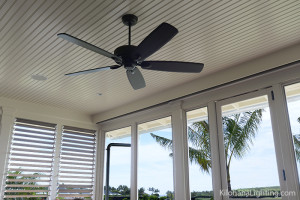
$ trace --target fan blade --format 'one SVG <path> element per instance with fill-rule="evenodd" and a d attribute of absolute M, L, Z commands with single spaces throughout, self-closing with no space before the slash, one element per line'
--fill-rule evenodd
<path fill-rule="evenodd" d="M 138 68 L 134 68 L 133 70 L 127 70 L 126 73 L 129 81 L 134 90 L 137 90 L 145 87 L 146 86 L 145 81 L 141 73 Z"/>
<path fill-rule="evenodd" d="M 112 69 L 116 69 L 122 66 L 116 65 L 112 65 L 114 66 L 103 67 L 91 69 L 81 71 L 70 73 L 64 75 L 69 76 L 75 76 L 85 74 L 92 73 L 96 72 L 101 71 Z"/>
<path fill-rule="evenodd" d="M 107 57 L 111 58 L 117 62 L 117 63 L 121 63 L 122 61 L 123 60 L 119 57 L 100 48 L 84 41 L 82 40 L 65 33 L 60 33 L 56 35 L 63 39 L 68 41 L 85 48 L 100 54 Z"/>
<path fill-rule="evenodd" d="M 197 73 L 201 72 L 204 66 L 204 64 L 200 63 L 185 62 L 169 61 L 145 61 L 141 63 L 141 67 L 144 69 L 151 70 L 163 71 L 172 72 L 178 72 L 193 73 Z"/>
<path fill-rule="evenodd" d="M 139 60 L 142 61 L 144 60 L 158 50 L 173 38 L 178 32 L 178 30 L 173 26 L 167 23 L 163 23 L 160 25 L 147 36 L 138 46 L 137 50 L 139 54 L 140 58 Z"/>

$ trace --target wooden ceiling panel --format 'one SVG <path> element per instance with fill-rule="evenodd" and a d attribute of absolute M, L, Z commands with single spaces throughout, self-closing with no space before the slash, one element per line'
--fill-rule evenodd
<path fill-rule="evenodd" d="M 299 14 L 300 6 L 300 1 L 245 1 L 175 1 L 171 0 L 161 1 L 126 1 L 44 0 L 10 1 L 0 0 L 0 96 L 13 99 L 75 110 L 88 114 L 93 114 L 108 110 L 115 107 L 124 105 L 212 73 L 216 73 L 221 70 L 300 42 L 300 18 Z M 139 17 L 139 23 L 132 28 L 132 44 L 137 45 L 155 28 L 162 22 L 167 22 L 178 28 L 179 33 L 167 44 L 148 59 L 200 62 L 205 63 L 205 69 L 199 74 L 188 74 L 161 72 L 141 70 L 146 82 L 147 87 L 136 91 L 131 88 L 126 76 L 125 69 L 120 69 L 73 77 L 64 77 L 65 73 L 115 64 L 112 60 L 67 42 L 57 37 L 57 33 L 65 32 L 112 52 L 119 46 L 127 44 L 128 31 L 121 21 L 121 16 L 127 13 L 132 13 Z M 36 81 L 30 77 L 35 74 L 47 76 L 47 81 Z"/>

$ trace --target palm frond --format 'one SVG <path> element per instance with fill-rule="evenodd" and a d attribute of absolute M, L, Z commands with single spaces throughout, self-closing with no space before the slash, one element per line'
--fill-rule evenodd
<path fill-rule="evenodd" d="M 189 147 L 189 158 L 191 163 L 195 163 L 199 165 L 201 171 L 202 170 L 204 172 L 209 173 L 211 168 L 211 158 L 210 154 L 206 154 L 208 153 L 206 152 Z"/>
<path fill-rule="evenodd" d="M 294 146 L 296 158 L 297 161 L 300 162 L 300 134 L 296 135 L 293 135 Z M 300 116 L 297 120 L 300 124 Z"/>
<path fill-rule="evenodd" d="M 163 147 L 172 151 L 173 145 L 172 140 L 156 135 L 152 133 L 149 134 L 154 138 L 157 143 L 158 143 Z"/>
<path fill-rule="evenodd" d="M 192 146 L 202 150 L 206 150 L 210 151 L 210 143 L 209 128 L 208 121 L 200 121 L 194 123 L 188 127 L 188 139 Z"/>
<path fill-rule="evenodd" d="M 223 126 L 224 140 L 225 156 L 227 157 L 229 154 L 230 148 L 235 144 L 233 144 L 236 137 L 239 133 L 241 128 L 238 123 L 240 119 L 241 115 L 241 113 L 237 114 L 235 114 L 231 116 L 227 117 L 223 117 L 222 120 Z"/>
<path fill-rule="evenodd" d="M 233 155 L 236 158 L 241 159 L 250 149 L 251 144 L 253 144 L 253 140 L 256 136 L 259 125 L 262 120 L 262 115 L 263 109 L 257 109 L 259 110 L 245 112 L 241 114 L 241 116 L 239 120 L 234 122 L 236 123 L 238 128 L 234 131 L 230 132 L 230 134 L 232 134 L 228 149 L 230 149 L 230 154 L 228 158 L 228 163 L 230 166 L 230 162 Z"/>
<path fill-rule="evenodd" d="M 294 144 L 296 159 L 299 163 L 300 161 L 300 139 L 299 135 L 295 135 L 293 136 Z"/>

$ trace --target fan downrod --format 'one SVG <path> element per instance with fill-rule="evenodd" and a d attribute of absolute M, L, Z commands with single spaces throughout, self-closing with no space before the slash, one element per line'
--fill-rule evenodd
<path fill-rule="evenodd" d="M 131 27 L 135 25 L 137 22 L 138 21 L 138 17 L 132 14 L 126 14 L 122 16 L 122 21 L 125 25 L 129 27 L 128 30 L 128 45 L 131 45 Z"/>

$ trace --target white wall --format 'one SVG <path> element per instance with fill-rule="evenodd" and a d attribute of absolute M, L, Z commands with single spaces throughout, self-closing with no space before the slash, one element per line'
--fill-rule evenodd
<path fill-rule="evenodd" d="M 0 107 L 3 107 L 15 109 L 15 114 L 17 117 L 29 119 L 54 123 L 64 123 L 65 125 L 76 126 L 80 126 L 84 127 L 89 128 L 94 124 L 92 121 L 90 116 L 82 113 L 69 110 L 62 108 L 54 107 L 38 104 L 14 100 L 2 97 L 0 97 Z"/>

